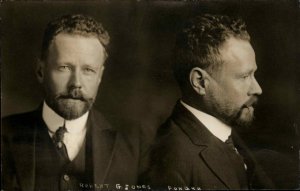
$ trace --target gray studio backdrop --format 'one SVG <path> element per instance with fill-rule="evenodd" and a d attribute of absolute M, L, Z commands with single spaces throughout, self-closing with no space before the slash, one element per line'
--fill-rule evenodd
<path fill-rule="evenodd" d="M 109 57 L 99 91 L 96 107 L 105 113 L 108 118 L 122 118 L 136 121 L 146 127 L 151 137 L 156 129 L 166 118 L 171 112 L 176 100 L 180 98 L 180 92 L 171 72 L 172 52 L 176 33 L 186 18 L 203 13 L 216 13 L 240 16 L 246 21 L 256 55 L 258 70 L 256 76 L 263 90 L 256 112 L 256 121 L 252 129 L 248 132 L 244 132 L 243 136 L 254 149 L 261 148 L 273 149 L 282 153 L 292 165 L 282 174 L 283 178 L 277 180 L 282 187 L 287 187 L 296 184 L 297 168 L 297 126 L 299 130 L 300 89 L 299 76 L 300 47 L 299 38 L 299 1 L 226 1 L 198 1 L 194 2 L 182 1 L 108 1 L 79 2 L 61 1 L 51 2 L 45 1 L 43 2 L 6 2 L 1 5 L 2 30 L 1 53 L 1 78 L 2 82 L 1 91 L 1 105 L 2 117 L 15 113 L 28 111 L 36 108 L 42 103 L 43 93 L 41 86 L 37 82 L 34 72 L 36 59 L 39 55 L 44 28 L 47 22 L 61 15 L 69 13 L 82 13 L 90 15 L 101 21 L 110 34 L 111 38 L 111 45 L 109 51 Z M 291 179 L 287 184 L 284 179 Z"/>

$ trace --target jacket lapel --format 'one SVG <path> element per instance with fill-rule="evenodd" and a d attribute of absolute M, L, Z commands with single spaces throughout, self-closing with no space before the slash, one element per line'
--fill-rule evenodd
<path fill-rule="evenodd" d="M 229 159 L 221 147 L 223 143 L 211 133 L 200 121 L 181 104 L 178 102 L 174 109 L 173 116 L 175 123 L 177 123 L 191 140 L 193 144 L 199 147 L 199 157 L 204 160 L 207 165 L 211 170 L 217 177 L 227 188 L 231 189 L 235 189 L 239 185 L 236 178 L 232 178 L 236 176 L 232 167 Z"/>
<path fill-rule="evenodd" d="M 238 189 L 239 184 L 234 171 L 233 172 L 234 167 L 231 164 L 229 159 L 228 159 L 226 154 L 221 150 L 217 147 L 212 145 L 210 146 L 209 146 L 200 153 L 200 155 L 202 158 L 206 163 L 214 174 L 218 177 L 221 182 L 223 182 L 226 187 L 230 189 Z"/>
<path fill-rule="evenodd" d="M 95 111 L 91 110 L 89 118 L 88 123 L 89 132 L 86 138 L 91 140 L 91 146 L 93 169 L 93 180 L 95 184 L 101 184 L 105 183 L 110 167 L 111 163 L 114 153 L 115 148 L 116 132 L 104 118 L 98 113 L 96 117 Z"/>

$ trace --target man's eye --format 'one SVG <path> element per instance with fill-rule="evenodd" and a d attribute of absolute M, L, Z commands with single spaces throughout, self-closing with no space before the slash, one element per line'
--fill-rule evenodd
<path fill-rule="evenodd" d="M 83 70 L 87 73 L 95 73 L 95 70 L 90 68 L 86 68 Z"/>
<path fill-rule="evenodd" d="M 72 69 L 68 66 L 59 66 L 58 69 L 60 71 L 68 71 Z"/>
<path fill-rule="evenodd" d="M 241 77 L 244 79 L 246 79 L 250 77 L 250 75 L 248 74 Z"/>

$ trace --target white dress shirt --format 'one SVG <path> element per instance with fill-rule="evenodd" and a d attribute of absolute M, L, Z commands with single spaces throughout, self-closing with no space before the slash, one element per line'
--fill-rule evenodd
<path fill-rule="evenodd" d="M 76 157 L 80 150 L 83 144 L 85 138 L 86 132 L 86 126 L 88 115 L 89 112 L 87 112 L 82 116 L 74 120 L 66 120 L 53 111 L 44 101 L 43 107 L 42 114 L 43 119 L 46 124 L 47 125 L 50 137 L 52 138 L 56 131 L 59 127 L 63 126 L 63 125 L 65 121 L 65 126 L 67 131 L 64 135 L 64 137 L 63 141 L 66 146 L 68 155 L 71 161 Z"/>
<path fill-rule="evenodd" d="M 208 114 L 194 108 L 185 103 L 181 100 L 181 104 L 195 116 L 211 133 L 219 139 L 224 142 L 226 141 L 231 134 L 231 127 L 230 127 L 218 119 Z"/>

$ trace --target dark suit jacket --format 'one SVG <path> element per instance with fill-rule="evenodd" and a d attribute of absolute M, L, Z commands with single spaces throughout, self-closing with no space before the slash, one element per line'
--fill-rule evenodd
<path fill-rule="evenodd" d="M 124 127 L 118 128 L 118 131 L 109 124 L 99 112 L 91 110 L 88 118 L 87 125 L 91 132 L 89 136 L 92 140 L 91 144 L 93 167 L 93 179 L 95 184 L 110 184 L 114 187 L 116 186 L 111 184 L 135 184 L 138 176 L 139 154 L 139 136 L 138 129 Z M 40 143 L 35 139 L 43 122 L 41 109 L 32 112 L 10 116 L 6 118 L 2 121 L 2 158 L 2 187 L 5 190 L 12 190 L 12 188 L 17 188 L 21 190 L 28 191 L 34 190 L 35 180 L 35 147 Z"/>
<path fill-rule="evenodd" d="M 167 186 L 197 186 L 203 189 L 239 189 L 239 184 L 234 171 L 234 167 L 227 156 L 222 149 L 223 142 L 211 134 L 205 126 L 181 104 L 177 103 L 172 115 L 158 131 L 157 140 L 151 153 L 149 170 L 141 177 L 141 182 L 146 182 L 154 188 L 167 188 Z M 256 164 L 254 159 L 238 137 L 234 135 L 235 141 L 239 143 L 238 147 L 241 153 L 244 157 L 248 167 L 247 172 L 250 184 L 252 188 L 273 188 L 272 182 L 265 175 Z"/>

